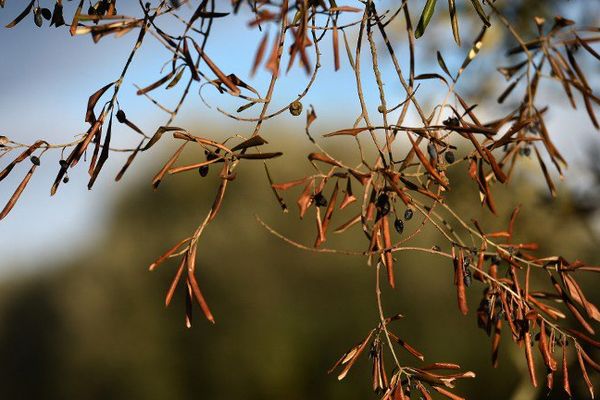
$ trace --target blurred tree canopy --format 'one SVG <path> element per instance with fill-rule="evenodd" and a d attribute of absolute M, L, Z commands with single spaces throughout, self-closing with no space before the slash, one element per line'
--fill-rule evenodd
<path fill-rule="evenodd" d="M 364 383 L 371 371 L 367 358 L 360 360 L 343 384 L 326 372 L 341 353 L 374 322 L 374 275 L 359 257 L 315 254 L 295 249 L 269 234 L 254 218 L 254 212 L 283 232 L 293 232 L 298 238 L 309 236 L 314 226 L 305 223 L 300 230 L 291 214 L 282 219 L 269 193 L 255 188 L 263 184 L 260 165 L 244 171 L 245 177 L 233 188 L 244 204 L 224 208 L 221 222 L 198 250 L 202 255 L 200 281 L 212 302 L 218 323 L 212 327 L 202 323 L 187 331 L 181 314 L 173 310 L 164 310 L 162 297 L 175 264 L 162 265 L 154 277 L 140 266 L 149 264 L 168 239 L 176 240 L 211 201 L 205 193 L 214 184 L 192 175 L 179 180 L 170 180 L 155 194 L 145 183 L 133 182 L 130 193 L 119 201 L 106 236 L 93 245 L 95 249 L 68 264 L 30 276 L 11 279 L 0 284 L 0 373 L 4 398 L 160 399 L 204 397 L 214 399 L 365 399 L 377 397 Z M 509 344 L 502 348 L 499 368 L 491 368 L 487 337 L 471 317 L 458 317 L 456 310 L 445 306 L 454 295 L 451 266 L 438 258 L 406 252 L 397 257 L 403 273 L 396 290 L 388 291 L 390 309 L 401 309 L 406 318 L 398 322 L 398 330 L 416 349 L 427 349 L 427 362 L 453 360 L 478 373 L 478 379 L 460 384 L 461 393 L 471 398 L 506 399 L 534 398 L 518 348 Z M 517 203 L 522 202 L 522 217 L 517 222 L 523 235 L 540 243 L 543 251 L 559 248 L 598 264 L 598 238 L 590 234 L 585 216 L 575 213 L 576 206 L 566 194 L 561 201 L 548 201 L 545 191 L 523 174 L 498 197 L 500 215 L 493 217 L 483 209 L 476 211 L 461 193 L 476 190 L 457 173 L 455 196 L 449 199 L 460 210 L 470 209 L 485 227 L 503 227 Z M 429 228 L 419 240 L 419 244 L 444 243 L 439 234 Z M 475 283 L 468 292 L 473 309 L 483 284 Z M 573 389 L 574 398 L 584 398 L 586 389 L 581 381 Z M 286 144 L 286 148 L 302 148 L 306 144 L 299 138 Z M 181 309 L 183 301 L 181 290 L 170 308 Z M 275 166 L 284 174 L 294 169 L 281 161 Z M 349 240 L 360 243 L 360 229 L 354 229 Z M 583 282 L 584 288 L 594 288 L 596 280 Z M 590 301 L 599 301 L 600 295 L 591 290 Z M 545 389 L 539 389 L 539 399 L 547 398 Z M 411 360 L 409 353 L 401 353 L 402 360 Z M 561 398 L 556 390 L 550 397 Z"/>

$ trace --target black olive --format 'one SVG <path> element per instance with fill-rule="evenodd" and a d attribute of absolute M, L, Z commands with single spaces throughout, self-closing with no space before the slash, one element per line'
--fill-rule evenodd
<path fill-rule="evenodd" d="M 42 8 L 40 11 L 43 18 L 47 20 L 50 20 L 52 16 L 52 15 L 51 11 L 47 8 Z"/>
<path fill-rule="evenodd" d="M 40 164 L 40 159 L 36 156 L 32 156 L 31 155 L 30 160 L 34 165 L 39 166 Z"/>
<path fill-rule="evenodd" d="M 405 211 L 404 215 L 404 219 L 408 221 L 408 220 L 412 219 L 413 215 L 414 214 L 412 209 L 408 208 Z"/>
<path fill-rule="evenodd" d="M 394 227 L 397 232 L 401 234 L 403 232 L 404 228 L 404 224 L 402 220 L 397 218 L 396 218 L 394 222 Z"/>
<path fill-rule="evenodd" d="M 43 18 L 40 12 L 40 10 L 39 8 L 35 8 L 33 14 L 34 12 L 34 21 L 37 26 L 40 27 L 43 25 Z"/>
<path fill-rule="evenodd" d="M 447 163 L 451 164 L 455 162 L 455 156 L 453 152 L 449 151 L 447 151 L 444 155 L 445 159 Z"/>
<path fill-rule="evenodd" d="M 62 183 L 66 183 L 65 184 L 69 182 L 69 177 L 67 176 L 65 176 L 62 181 L 64 182 Z"/>
<path fill-rule="evenodd" d="M 427 150 L 429 155 L 431 159 L 437 159 L 437 151 L 434 144 L 433 143 L 429 143 L 427 147 Z"/>
<path fill-rule="evenodd" d="M 460 122 L 458 118 L 456 117 L 450 117 L 443 121 L 443 125 L 446 126 L 451 127 L 458 126 Z"/>
<path fill-rule="evenodd" d="M 118 122 L 123 123 L 127 120 L 126 115 L 124 111 L 120 109 L 121 110 L 118 110 L 116 114 L 116 119 L 117 117 Z"/>
<path fill-rule="evenodd" d="M 209 171 L 209 167 L 208 165 L 204 165 L 204 166 L 199 167 L 199 174 L 203 177 L 207 176 L 207 175 Z"/>
<path fill-rule="evenodd" d="M 314 197 L 315 204 L 320 207 L 326 207 L 327 205 L 327 201 L 321 192 L 318 192 Z"/>
<path fill-rule="evenodd" d="M 376 205 L 381 216 L 383 216 L 387 215 L 390 211 L 390 204 L 388 195 L 385 193 L 383 193 L 378 196 L 377 200 Z"/>
<path fill-rule="evenodd" d="M 61 168 L 66 169 L 68 168 L 68 164 L 66 160 L 62 159 L 59 162 L 59 163 L 61 167 Z"/>
<path fill-rule="evenodd" d="M 463 280 L 466 287 L 470 287 L 472 283 L 472 279 L 471 272 L 469 269 L 465 269 L 464 273 L 464 277 Z"/>
<path fill-rule="evenodd" d="M 521 149 L 521 154 L 528 157 L 531 155 L 531 148 L 528 146 Z"/>

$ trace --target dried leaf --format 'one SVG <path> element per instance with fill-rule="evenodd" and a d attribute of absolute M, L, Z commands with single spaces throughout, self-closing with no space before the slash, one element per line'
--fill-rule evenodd
<path fill-rule="evenodd" d="M 37 167 L 36 165 L 32 165 L 32 166 L 13 194 L 4 208 L 0 213 L 0 220 L 4 219 L 12 209 L 21 195 L 24 190 L 29 182 L 34 172 Z"/>

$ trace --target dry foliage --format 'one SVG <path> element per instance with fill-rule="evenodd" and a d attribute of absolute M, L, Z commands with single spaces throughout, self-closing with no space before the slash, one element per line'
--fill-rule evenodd
<path fill-rule="evenodd" d="M 542 84 L 560 84 L 572 108 L 581 100 L 594 127 L 599 128 L 594 109 L 600 103 L 577 60 L 583 55 L 600 60 L 592 45 L 600 39 L 600 28 L 576 26 L 575 22 L 559 16 L 552 21 L 536 18 L 537 36 L 524 38 L 492 1 L 469 0 L 481 26 L 459 70 L 451 71 L 439 51 L 436 58 L 441 71 L 416 75 L 415 47 L 427 39 L 427 28 L 438 1 L 401 1 L 388 10 L 380 10 L 373 0 L 353 1 L 351 5 L 337 5 L 334 0 L 260 1 L 162 1 L 140 4 L 140 18 L 118 14 L 115 0 L 102 0 L 89 5 L 80 0 L 67 26 L 61 0 L 56 0 L 53 11 L 32 0 L 7 28 L 32 15 L 37 26 L 49 19 L 51 25 L 68 28 L 71 35 L 90 35 L 96 43 L 107 35 L 121 36 L 132 30 L 139 36 L 118 78 L 90 95 L 85 118 L 87 132 L 69 144 L 52 144 L 40 140 L 29 146 L 1 136 L 0 158 L 12 158 L 0 172 L 0 181 L 10 174 L 17 164 L 29 161 L 33 164 L 1 213 L 0 220 L 11 211 L 47 151 L 58 150 L 64 154 L 51 193 L 68 181 L 68 173 L 87 154 L 90 189 L 113 151 L 124 151 L 131 154 L 115 180 L 119 180 L 140 154 L 148 151 L 166 134 L 181 144 L 151 181 L 155 189 L 169 176 L 196 169 L 203 176 L 217 168 L 220 179 L 213 205 L 194 232 L 169 249 L 150 266 L 151 271 L 170 259 L 179 260 L 164 303 L 168 306 L 178 287 L 183 287 L 186 300 L 185 321 L 191 327 L 193 303 L 197 302 L 208 321 L 215 321 L 195 276 L 197 251 L 202 234 L 217 217 L 239 166 L 261 159 L 274 194 L 283 211 L 289 211 L 282 193 L 296 198 L 300 218 L 315 218 L 316 237 L 313 245 L 305 245 L 278 233 L 259 218 L 259 223 L 276 236 L 303 250 L 364 256 L 377 277 L 376 297 L 379 322 L 331 368 L 342 381 L 361 355 L 368 355 L 372 361 L 373 389 L 385 399 L 408 399 L 412 391 L 429 400 L 433 391 L 453 400 L 462 398 L 453 392 L 456 381 L 476 375 L 451 362 L 412 366 L 400 362 L 397 353 L 403 349 L 421 362 L 425 357 L 391 329 L 401 315 L 385 315 L 379 280 L 381 273 L 392 288 L 402 277 L 402 266 L 395 257 L 401 251 L 424 252 L 447 258 L 454 271 L 458 311 L 468 315 L 467 288 L 476 280 L 486 289 L 475 313 L 479 325 L 491 338 L 493 365 L 497 365 L 502 329 L 508 329 L 514 342 L 520 347 L 534 387 L 545 374 L 547 388 L 557 387 L 570 394 L 570 379 L 583 379 L 594 396 L 587 370 L 600 368 L 583 347 L 600 347 L 593 324 L 600 321 L 599 309 L 589 301 L 576 280 L 585 273 L 600 272 L 600 268 L 554 255 L 538 255 L 536 243 L 520 243 L 514 239 L 519 209 L 515 209 L 506 229 L 495 233 L 450 208 L 444 200 L 452 185 L 447 172 L 451 169 L 466 171 L 479 191 L 479 201 L 495 214 L 494 190 L 509 182 L 521 157 L 535 157 L 552 195 L 557 193 L 545 158 L 560 174 L 567 164 L 553 143 L 545 123 L 548 107 L 536 100 Z M 458 93 L 456 85 L 480 50 L 490 25 L 498 24 L 510 34 L 516 46 L 508 50 L 509 66 L 497 68 L 509 84 L 497 100 L 501 104 L 511 93 L 521 101 L 502 118 L 483 122 L 476 107 Z M 243 64 L 253 72 L 265 67 L 272 75 L 265 94 L 215 64 L 204 50 L 211 35 L 213 21 L 245 9 L 250 13 L 249 26 L 260 30 L 269 24 L 276 35 L 264 34 L 252 59 Z M 334 70 L 340 69 L 344 58 L 355 75 L 354 87 L 362 113 L 342 128 L 316 139 L 310 128 L 318 116 L 312 107 L 304 110 L 301 101 L 309 93 L 321 67 L 321 51 L 333 52 Z M 172 55 L 165 75 L 137 90 L 168 114 L 168 121 L 148 136 L 126 116 L 118 101 L 124 79 L 140 46 L 147 40 L 158 40 Z M 203 84 L 212 86 L 223 95 L 239 99 L 239 109 L 220 113 L 253 126 L 245 137 L 234 136 L 221 143 L 171 125 L 193 87 Z M 316 149 L 307 156 L 315 173 L 275 184 L 268 160 L 283 155 L 268 148 L 261 132 L 263 122 L 286 112 L 306 116 L 305 133 Z M 277 81 L 292 68 L 304 69 L 309 79 L 305 89 L 281 109 L 271 109 Z M 328 235 L 342 233 L 353 227 L 362 229 L 366 241 L 363 250 L 324 248 Z M 386 89 L 392 82 L 384 80 L 379 66 L 383 58 L 394 66 L 396 80 L 405 90 L 405 100 L 396 106 L 386 103 Z M 135 149 L 111 149 L 111 131 L 114 122 L 126 125 L 141 137 Z M 428 112 L 418 98 L 418 84 L 433 79 L 448 94 Z M 355 147 L 362 161 L 356 166 L 327 152 L 319 143 L 329 141 L 347 142 Z M 433 226 L 448 241 L 443 247 L 420 248 L 409 244 L 426 226 Z M 151 96 L 153 91 L 180 88 L 180 100 L 172 107 L 161 104 Z M 205 157 L 189 165 L 177 164 L 185 147 L 201 147 Z M 386 27 L 394 20 L 402 21 L 407 40 L 395 44 Z M 460 45 L 459 18 L 454 0 L 448 1 L 451 32 Z M 174 34 L 161 29 L 160 20 L 165 14 L 177 17 L 182 29 Z M 379 93 L 378 115 L 371 115 L 364 94 L 367 90 Z M 547 275 L 550 290 L 530 285 L 530 274 Z M 400 68 L 398 46 L 406 46 L 410 59 L 408 72 Z M 333 224 L 337 209 L 355 208 L 353 218 Z M 409 110 L 415 111 L 420 121 L 415 127 L 405 122 Z M 457 157 L 457 143 L 462 137 L 471 147 Z M 580 370 L 569 371 L 567 358 L 576 356 Z M 185 2 L 193 10 L 186 19 L 178 13 Z M 576 330 L 564 322 L 569 314 L 580 324 Z M 363 87 L 364 76 L 372 75 L 377 85 Z M 535 358 L 543 359 L 544 371 L 535 371 Z M 415 29 L 409 11 L 421 13 Z M 254 117 L 240 117 L 241 112 L 258 109 Z M 376 148 L 375 157 L 367 156 L 366 146 Z M 393 145 L 404 137 L 409 148 Z M 289 54 L 287 65 L 281 65 L 284 52 Z M 393 361 L 384 364 L 384 353 Z"/>

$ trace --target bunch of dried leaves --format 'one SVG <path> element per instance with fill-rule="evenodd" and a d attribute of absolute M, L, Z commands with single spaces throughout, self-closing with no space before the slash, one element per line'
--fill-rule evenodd
<path fill-rule="evenodd" d="M 211 209 L 193 233 L 172 247 L 150 266 L 150 271 L 172 258 L 180 260 L 165 300 L 167 307 L 179 286 L 183 288 L 186 301 L 186 325 L 190 327 L 194 299 L 210 322 L 215 321 L 196 279 L 196 263 L 199 241 L 207 226 L 218 216 L 230 183 L 236 179 L 236 168 L 247 161 L 262 160 L 273 192 L 284 213 L 289 211 L 282 193 L 300 189 L 296 198 L 300 218 L 314 217 L 316 229 L 314 245 L 305 245 L 281 234 L 259 219 L 267 230 L 296 247 L 317 252 L 332 252 L 365 257 L 377 277 L 376 295 L 379 323 L 356 345 L 346 352 L 333 367 L 341 381 L 362 354 L 368 354 L 372 361 L 373 389 L 385 399 L 408 399 L 413 391 L 428 400 L 432 391 L 452 399 L 462 399 L 452 391 L 457 380 L 476 376 L 452 363 L 436 363 L 415 367 L 401 363 L 397 351 L 402 348 L 421 362 L 425 357 L 389 328 L 401 315 L 385 316 L 379 279 L 382 268 L 391 288 L 403 277 L 395 255 L 402 251 L 420 251 L 447 258 L 454 271 L 458 310 L 468 315 L 467 288 L 476 280 L 486 289 L 476 314 L 479 325 L 492 339 L 492 364 L 497 365 L 503 325 L 507 325 L 513 340 L 522 348 L 533 386 L 538 386 L 535 353 L 544 361 L 547 388 L 558 386 L 570 394 L 568 356 L 576 356 L 580 369 L 574 373 L 586 382 L 593 397 L 588 368 L 600 371 L 600 367 L 583 347 L 599 347 L 592 324 L 600 319 L 598 308 L 588 301 L 576 278 L 586 272 L 600 272 L 600 268 L 554 255 L 537 256 L 537 244 L 514 241 L 516 208 L 505 231 L 493 232 L 449 207 L 445 200 L 452 187 L 448 170 L 466 171 L 479 191 L 479 202 L 496 214 L 493 192 L 509 182 L 521 157 L 535 157 L 552 195 L 557 193 L 545 159 L 561 174 L 567 164 L 552 141 L 545 122 L 549 107 L 537 100 L 541 84 L 557 82 L 574 108 L 581 97 L 592 124 L 598 129 L 594 108 L 600 104 L 578 59 L 582 57 L 600 58 L 593 46 L 600 39 L 598 27 L 577 27 L 575 22 L 559 16 L 552 21 L 536 18 L 537 36 L 524 39 L 494 2 L 475 0 L 466 1 L 482 25 L 459 69 L 451 71 L 441 53 L 437 51 L 438 72 L 416 74 L 415 48 L 427 38 L 426 31 L 438 1 L 417 2 L 405 0 L 382 12 L 373 0 L 337 4 L 334 0 L 231 1 L 230 5 L 212 0 L 139 2 L 141 17 L 118 14 L 116 0 L 99 0 L 84 10 L 85 1 L 80 0 L 69 24 L 65 23 L 62 0 L 55 0 L 53 11 L 32 0 L 7 28 L 11 28 L 31 15 L 39 27 L 45 18 L 53 26 L 68 28 L 71 35 L 90 35 L 95 42 L 109 35 L 120 36 L 136 30 L 138 37 L 119 77 L 90 95 L 84 122 L 90 124 L 84 135 L 67 144 L 53 144 L 40 140 L 29 146 L 0 136 L 0 158 L 21 151 L 0 172 L 1 181 L 19 164 L 28 160 L 33 164 L 0 214 L 2 220 L 12 209 L 47 151 L 58 149 L 63 155 L 51 193 L 68 181 L 68 172 L 87 154 L 90 190 L 113 151 L 126 151 L 130 156 L 115 179 L 119 181 L 138 155 L 151 149 L 166 133 L 181 144 L 151 181 L 156 190 L 165 177 L 196 169 L 204 177 L 212 167 L 219 170 L 220 183 Z M 460 95 L 456 85 L 480 50 L 492 24 L 508 31 L 516 45 L 508 50 L 509 66 L 497 68 L 509 84 L 496 100 L 502 104 L 510 95 L 521 100 L 499 119 L 483 122 L 476 106 Z M 353 122 L 316 140 L 310 129 L 317 116 L 313 106 L 303 111 L 302 100 L 310 91 L 322 66 L 321 45 L 331 48 L 334 70 L 341 69 L 340 40 L 355 78 L 353 89 L 362 111 Z M 263 66 L 272 76 L 265 94 L 215 64 L 205 50 L 214 21 L 246 9 L 249 27 L 259 29 L 272 25 L 259 42 L 254 58 L 246 63 L 253 73 Z M 171 53 L 166 74 L 137 91 L 167 113 L 169 119 L 150 137 L 128 118 L 118 101 L 123 82 L 140 47 L 149 38 L 159 42 Z M 220 143 L 172 124 L 192 87 L 206 85 L 239 100 L 239 108 L 231 113 L 218 109 L 225 116 L 254 125 L 245 137 L 233 136 Z M 264 122 L 289 111 L 293 116 L 306 115 L 305 133 L 316 149 L 307 157 L 315 173 L 282 183 L 275 183 L 267 161 L 283 153 L 262 150 L 268 143 L 260 134 Z M 276 85 L 283 71 L 298 67 L 308 74 L 307 86 L 284 107 L 272 109 Z M 324 248 L 329 234 L 340 234 L 355 227 L 362 230 L 366 242 L 363 250 Z M 135 149 L 112 149 L 111 132 L 115 120 L 141 137 Z M 427 112 L 418 93 L 419 83 L 426 80 L 438 83 L 446 93 L 444 100 Z M 354 166 L 323 149 L 322 141 L 348 142 L 355 146 L 361 162 Z M 448 242 L 442 247 L 420 248 L 409 244 L 426 226 L 433 226 Z M 180 98 L 172 109 L 151 98 L 152 91 L 181 87 Z M 176 165 L 185 147 L 201 147 L 205 158 L 188 165 Z M 404 101 L 394 107 L 387 103 L 386 87 L 398 81 L 404 90 Z M 461 43 L 456 3 L 449 0 L 450 28 L 457 44 Z M 552 290 L 530 288 L 531 273 L 547 275 Z M 407 40 L 395 42 L 387 26 L 396 21 L 404 24 Z M 169 33 L 161 24 L 162 16 L 175 16 L 182 26 L 179 33 Z M 364 92 L 378 93 L 378 116 L 371 115 Z M 398 46 L 405 46 L 410 58 L 408 72 L 401 69 Z M 334 226 L 334 215 L 347 208 L 355 210 L 353 217 Z M 394 76 L 384 78 L 380 67 L 382 60 L 393 64 Z M 416 113 L 419 123 L 412 126 L 406 122 L 409 109 Z M 416 8 L 421 12 L 415 30 L 409 9 Z M 569 313 L 580 324 L 576 330 L 564 322 Z M 469 150 L 457 156 L 458 142 L 467 142 Z M 364 77 L 374 76 L 375 86 L 364 87 Z M 259 108 L 254 117 L 240 117 L 240 113 Z M 376 149 L 374 158 L 366 156 L 368 144 Z M 192 11 L 186 18 L 181 7 L 187 2 Z M 385 353 L 391 355 L 392 363 L 384 363 Z M 409 147 L 393 145 L 402 139 Z M 280 65 L 286 53 L 287 65 Z"/>

